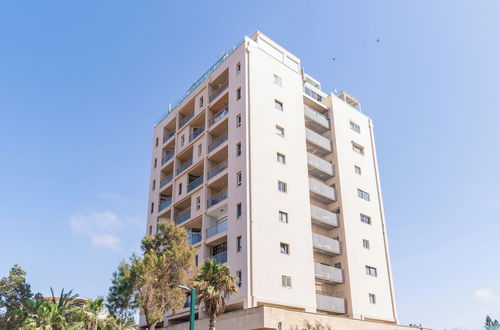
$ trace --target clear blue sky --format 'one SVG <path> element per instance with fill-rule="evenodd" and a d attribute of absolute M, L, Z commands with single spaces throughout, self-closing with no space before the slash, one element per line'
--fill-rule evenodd
<path fill-rule="evenodd" d="M 152 124 L 216 59 L 221 52 L 258 28 L 302 59 L 305 71 L 323 83 L 323 90 L 347 90 L 363 102 L 363 111 L 374 119 L 399 314 L 402 323 L 415 322 L 439 329 L 457 327 L 480 328 L 486 312 L 500 318 L 500 222 L 499 181 L 500 103 L 500 1 L 246 1 L 179 1 L 25 1 L 2 1 L 0 9 L 0 272 L 4 276 L 12 264 L 19 263 L 27 270 L 34 289 L 48 294 L 49 287 L 75 289 L 84 298 L 106 294 L 111 274 L 119 262 L 136 250 L 145 228 Z"/>

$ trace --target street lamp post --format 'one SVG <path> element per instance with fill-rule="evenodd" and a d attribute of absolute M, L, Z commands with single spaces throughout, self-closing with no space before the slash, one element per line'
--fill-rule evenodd
<path fill-rule="evenodd" d="M 196 297 L 196 288 L 189 288 L 188 286 L 184 285 L 175 285 L 178 287 L 186 291 L 190 294 L 190 319 L 189 323 L 190 325 L 189 329 L 191 330 L 195 330 L 195 317 Z"/>

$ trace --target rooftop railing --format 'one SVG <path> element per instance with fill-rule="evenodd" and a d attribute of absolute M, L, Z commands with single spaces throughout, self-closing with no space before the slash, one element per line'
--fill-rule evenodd
<path fill-rule="evenodd" d="M 224 143 L 228 139 L 228 135 L 226 134 L 218 138 L 209 145 L 208 150 L 210 152 L 214 150 L 219 146 Z"/>

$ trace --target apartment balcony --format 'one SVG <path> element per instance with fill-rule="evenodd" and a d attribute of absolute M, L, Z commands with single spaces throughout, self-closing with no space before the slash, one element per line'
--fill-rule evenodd
<path fill-rule="evenodd" d="M 304 105 L 304 109 L 305 121 L 307 127 L 321 134 L 327 132 L 330 127 L 330 122 L 328 117 L 306 105 Z"/>
<path fill-rule="evenodd" d="M 167 152 L 163 158 L 162 159 L 162 165 L 166 164 L 167 162 L 173 158 L 174 154 L 174 152 Z"/>
<path fill-rule="evenodd" d="M 191 211 L 190 207 L 180 212 L 175 219 L 175 223 L 178 225 L 179 225 L 191 218 Z"/>
<path fill-rule="evenodd" d="M 316 304 L 317 310 L 322 311 L 339 314 L 346 313 L 345 299 L 336 297 L 321 293 L 316 293 Z"/>
<path fill-rule="evenodd" d="M 193 161 L 192 159 L 189 160 L 181 164 L 177 170 L 177 174 L 179 174 L 181 173 L 192 165 Z"/>
<path fill-rule="evenodd" d="M 227 161 L 224 161 L 209 171 L 208 172 L 208 180 L 216 176 L 220 173 L 227 169 L 228 165 Z"/>
<path fill-rule="evenodd" d="M 216 263 L 221 264 L 227 263 L 227 251 L 220 253 L 215 255 L 211 257 L 211 260 L 215 261 Z"/>
<path fill-rule="evenodd" d="M 171 182 L 173 178 L 173 174 L 171 174 L 161 181 L 160 182 L 160 188 L 164 187 L 166 185 L 170 182 Z"/>
<path fill-rule="evenodd" d="M 179 121 L 179 130 L 182 127 L 194 117 L 194 111 L 192 112 L 186 116 L 186 117 Z"/>
<path fill-rule="evenodd" d="M 310 153 L 308 153 L 307 156 L 308 169 L 310 174 L 322 180 L 326 180 L 334 177 L 335 173 L 333 164 L 325 160 Z"/>
<path fill-rule="evenodd" d="M 315 263 L 315 276 L 316 278 L 327 282 L 336 283 L 343 283 L 343 274 L 342 269 L 318 263 Z"/>
<path fill-rule="evenodd" d="M 307 81 L 304 85 L 304 93 L 313 99 L 318 102 L 322 102 L 323 100 L 327 98 L 328 95 L 322 91 L 316 86 L 315 86 L 308 82 Z"/>
<path fill-rule="evenodd" d="M 332 152 L 332 147 L 330 139 L 324 137 L 308 128 L 306 128 L 306 140 L 308 144 L 308 151 L 318 154 L 322 156 L 325 156 Z"/>
<path fill-rule="evenodd" d="M 207 200 L 207 206 L 208 208 L 217 204 L 228 198 L 227 190 L 225 190 L 211 197 Z"/>
<path fill-rule="evenodd" d="M 202 127 L 203 128 L 198 128 L 195 130 L 193 132 L 189 137 L 189 142 L 192 142 L 195 138 L 199 136 L 204 132 L 204 128 Z"/>
<path fill-rule="evenodd" d="M 216 99 L 219 95 L 221 95 L 223 91 L 227 89 L 228 85 L 228 80 L 221 85 L 220 86 L 220 87 L 215 90 L 209 98 L 210 103 L 211 102 Z"/>
<path fill-rule="evenodd" d="M 226 141 L 228 140 L 228 134 L 226 134 L 222 136 L 213 141 L 208 147 L 208 152 L 211 152 L 221 145 Z"/>
<path fill-rule="evenodd" d="M 328 255 L 339 255 L 340 253 L 340 243 L 338 240 L 334 239 L 321 235 L 313 233 L 313 247 L 317 252 L 322 253 Z"/>
<path fill-rule="evenodd" d="M 198 243 L 202 240 L 202 236 L 201 233 L 188 233 L 188 241 L 190 245 L 194 245 Z"/>
<path fill-rule="evenodd" d="M 216 114 L 214 116 L 209 122 L 209 126 L 211 126 L 222 120 L 228 113 L 228 108 L 226 108 L 220 111 Z"/>
<path fill-rule="evenodd" d="M 174 136 L 176 131 L 174 130 L 176 129 L 172 130 L 166 133 L 164 137 L 163 138 L 163 143 L 167 142 L 170 138 Z"/>
<path fill-rule="evenodd" d="M 336 201 L 336 192 L 334 187 L 329 186 L 322 182 L 318 180 L 313 178 L 309 178 L 309 188 L 311 196 L 322 203 L 329 204 Z"/>
<path fill-rule="evenodd" d="M 207 239 L 219 233 L 221 233 L 227 230 L 228 225 L 227 220 L 227 218 L 226 218 L 215 225 L 210 227 L 207 229 L 206 230 L 206 237 Z"/>
<path fill-rule="evenodd" d="M 312 222 L 316 224 L 327 229 L 331 229 L 337 227 L 338 227 L 338 216 L 337 214 L 314 205 L 311 205 L 311 218 Z"/>
<path fill-rule="evenodd" d="M 159 211 L 161 211 L 168 207 L 172 204 L 172 198 L 166 198 L 168 199 L 161 200 L 159 206 Z"/>
<path fill-rule="evenodd" d="M 190 192 L 199 186 L 203 183 L 203 178 L 201 175 L 200 177 L 196 179 L 190 183 L 189 182 L 187 191 Z"/>

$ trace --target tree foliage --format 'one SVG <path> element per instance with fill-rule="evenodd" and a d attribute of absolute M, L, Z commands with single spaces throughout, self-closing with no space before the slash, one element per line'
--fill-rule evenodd
<path fill-rule="evenodd" d="M 497 320 L 492 320 L 490 316 L 488 315 L 487 314 L 485 321 L 485 323 L 484 328 L 487 330 L 499 330 L 500 328 L 500 322 Z"/>

